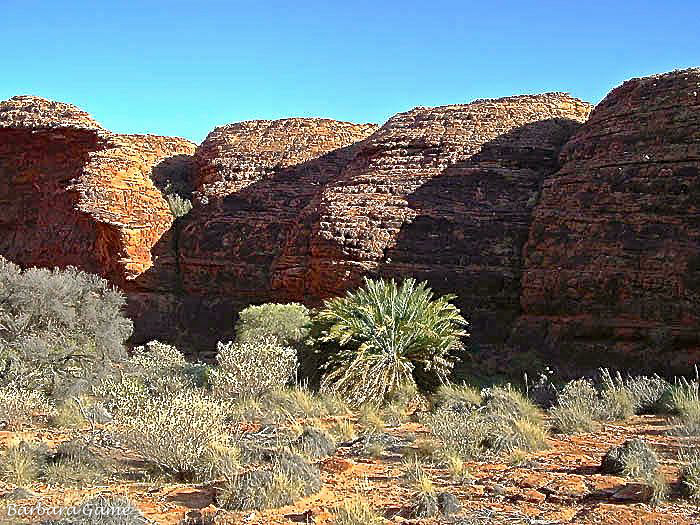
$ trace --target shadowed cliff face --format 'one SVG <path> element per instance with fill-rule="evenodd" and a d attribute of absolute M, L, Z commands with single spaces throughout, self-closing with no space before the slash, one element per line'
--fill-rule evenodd
<path fill-rule="evenodd" d="M 104 276 L 121 286 L 151 265 L 151 248 L 170 227 L 173 219 L 164 197 L 151 181 L 151 170 L 164 159 L 179 153 L 193 153 L 194 145 L 182 139 L 141 135 L 118 135 L 105 130 L 86 113 L 73 106 L 36 97 L 22 96 L 0 102 L 0 201 L 4 210 L 0 223 L 0 254 L 24 266 L 64 267 L 70 265 Z"/>
<path fill-rule="evenodd" d="M 203 325 L 199 316 L 225 320 L 224 326 L 205 329 L 210 344 L 232 330 L 234 311 L 248 303 L 297 300 L 313 305 L 359 284 L 364 275 L 411 276 L 427 280 L 440 293 L 458 293 L 460 306 L 472 321 L 476 340 L 484 346 L 502 343 L 519 311 L 520 255 L 529 224 L 529 218 L 544 176 L 555 171 L 560 147 L 587 116 L 591 106 L 561 93 L 477 102 L 469 105 L 414 110 L 396 117 L 366 139 L 374 127 L 307 119 L 232 125 L 214 130 L 196 153 L 198 206 L 177 224 L 178 235 L 165 237 L 157 247 L 159 262 L 135 282 L 178 283 L 164 292 L 184 298 L 159 305 L 159 312 L 171 310 L 183 334 Z M 138 309 L 148 316 L 146 305 L 156 299 L 142 295 Z M 165 317 L 150 321 L 149 326 L 170 326 Z M 321 143 L 331 150 L 318 155 Z"/>
<path fill-rule="evenodd" d="M 700 69 L 695 69 L 631 80 L 614 89 L 594 110 L 588 122 L 568 141 L 561 154 L 562 169 L 546 179 L 525 248 L 522 300 L 523 315 L 514 334 L 514 344 L 520 348 L 540 346 L 544 354 L 570 369 L 588 369 L 610 363 L 624 368 L 674 368 L 685 372 L 700 356 L 700 147 Z"/>

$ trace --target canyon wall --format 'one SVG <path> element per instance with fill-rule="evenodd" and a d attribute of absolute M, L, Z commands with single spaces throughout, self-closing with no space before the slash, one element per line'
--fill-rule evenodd
<path fill-rule="evenodd" d="M 4 207 L 0 219 L 0 254 L 23 266 L 63 267 L 72 265 L 108 278 L 119 286 L 127 287 L 129 281 L 152 265 L 151 249 L 172 224 L 173 218 L 166 200 L 151 179 L 152 172 L 163 160 L 176 155 L 194 153 L 194 144 L 182 139 L 141 135 L 118 135 L 105 130 L 86 113 L 71 105 L 28 96 L 19 96 L 0 103 L 0 203 Z"/>
<path fill-rule="evenodd" d="M 6 211 L 0 218 L 0 253 L 24 266 L 77 266 L 109 278 L 129 294 L 129 312 L 136 324 L 135 343 L 155 338 L 177 342 L 185 350 L 209 358 L 217 340 L 231 338 L 236 312 L 249 303 L 299 301 L 314 306 L 359 284 L 364 276 L 425 278 L 438 293 L 453 293 L 472 327 L 473 366 L 489 373 L 554 363 L 562 370 L 587 371 L 602 365 L 633 369 L 668 367 L 683 370 L 700 357 L 700 70 L 694 69 L 628 81 L 614 90 L 591 112 L 591 105 L 561 93 L 518 96 L 433 108 L 418 108 L 392 117 L 383 127 L 310 118 L 241 122 L 214 129 L 199 147 L 178 138 L 112 134 L 76 107 L 33 97 L 15 97 L 0 104 L 0 201 Z M 169 192 L 191 199 L 195 206 L 186 216 L 174 220 L 165 195 Z"/>
<path fill-rule="evenodd" d="M 592 369 L 605 362 L 616 366 L 653 369 L 668 368 L 688 372 L 700 356 L 700 68 L 627 81 L 607 95 L 592 113 L 589 120 L 565 145 L 561 155 L 562 169 L 545 180 L 524 251 L 524 270 L 521 302 L 524 315 L 520 319 L 512 341 L 516 349 L 537 348 L 551 360 L 574 369 Z"/>

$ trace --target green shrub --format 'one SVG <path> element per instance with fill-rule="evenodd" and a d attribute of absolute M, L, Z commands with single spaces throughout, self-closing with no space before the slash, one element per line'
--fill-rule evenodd
<path fill-rule="evenodd" d="M 248 342 L 268 338 L 275 338 L 281 346 L 290 346 L 295 348 L 304 343 L 309 336 L 311 323 L 310 311 L 304 305 L 297 303 L 279 304 L 271 303 L 260 305 L 250 306 L 241 311 L 235 327 L 237 342 Z"/>
<path fill-rule="evenodd" d="M 45 422 L 52 417 L 55 411 L 54 407 L 42 392 L 33 391 L 19 388 L 15 386 L 0 387 L 0 430 L 17 430 L 31 423 Z"/>
<path fill-rule="evenodd" d="M 404 386 L 416 384 L 423 389 L 432 389 L 447 380 L 455 361 L 455 353 L 464 350 L 462 338 L 468 335 L 464 329 L 467 323 L 451 301 L 455 296 L 448 295 L 436 299 L 427 285 L 408 278 L 399 285 L 393 280 L 366 280 L 364 287 L 347 293 L 345 297 L 333 299 L 325 302 L 315 321 L 322 342 L 338 344 L 339 350 L 327 356 L 326 367 L 328 371 L 322 380 L 322 389 L 340 394 L 354 404 L 380 403 Z"/>
<path fill-rule="evenodd" d="M 188 199 L 184 198 L 179 195 L 175 193 L 165 195 L 167 201 L 173 217 L 178 218 L 182 217 L 186 215 L 192 210 L 193 206 L 192 202 Z"/>
<path fill-rule="evenodd" d="M 221 398 L 240 397 L 257 397 L 287 384 L 294 378 L 297 368 L 297 361 L 295 349 L 281 345 L 273 338 L 251 340 L 243 343 L 236 343 L 218 344 L 218 353 L 216 357 L 218 366 L 211 371 L 210 380 L 213 393 Z"/>
<path fill-rule="evenodd" d="M 17 266 L 0 257 L 0 371 L 0 383 L 19 382 L 28 389 L 41 389 L 51 396 L 69 396 L 109 371 L 114 362 L 122 360 L 126 355 L 124 343 L 132 332 L 132 323 L 123 314 L 125 299 L 123 294 L 99 277 L 72 268 L 51 270 L 32 268 L 23 271 Z"/>
<path fill-rule="evenodd" d="M 169 398 L 157 399 L 149 399 L 134 413 L 125 416 L 117 421 L 115 431 L 118 440 L 158 467 L 165 473 L 179 480 L 205 479 L 211 474 L 213 447 L 227 446 L 229 439 L 224 425 L 227 409 L 221 403 L 207 398 L 197 391 L 185 391 Z"/>

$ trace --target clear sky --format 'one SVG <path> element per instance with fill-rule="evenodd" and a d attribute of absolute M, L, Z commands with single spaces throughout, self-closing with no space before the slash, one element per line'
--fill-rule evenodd
<path fill-rule="evenodd" d="M 181 136 L 200 142 L 214 126 L 241 120 L 295 116 L 318 116 L 350 121 L 382 123 L 393 114 L 417 106 L 431 106 L 524 93 L 565 91 L 594 103 L 625 79 L 700 64 L 700 0 L 517 1 L 399 0 L 334 0 L 186 1 L 175 0 L 69 1 L 0 0 L 0 100 L 16 94 L 33 94 L 76 104 L 89 112 L 106 127 L 121 133 L 142 132 Z"/>

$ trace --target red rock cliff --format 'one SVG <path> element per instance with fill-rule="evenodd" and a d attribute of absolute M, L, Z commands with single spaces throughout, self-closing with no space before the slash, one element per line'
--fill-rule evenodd
<path fill-rule="evenodd" d="M 689 364 L 700 358 L 700 150 L 700 68 L 627 81 L 614 90 L 596 107 L 587 123 L 570 139 L 562 151 L 562 169 L 545 181 L 542 196 L 536 208 L 526 247 L 522 297 L 523 316 L 520 320 L 513 340 L 520 349 L 543 349 L 548 357 L 570 368 L 594 368 L 604 363 L 637 369 L 673 365 L 687 372 Z"/>
<path fill-rule="evenodd" d="M 19 96 L 0 103 L 0 201 L 4 210 L 0 218 L 0 254 L 24 266 L 34 265 L 47 267 L 72 265 L 107 277 L 120 286 L 152 265 L 151 248 L 170 227 L 173 219 L 166 201 L 151 179 L 153 169 L 165 159 L 180 154 L 193 154 L 195 145 L 183 139 L 140 135 L 117 135 L 105 130 L 86 113 L 73 106 L 36 97 Z"/>

